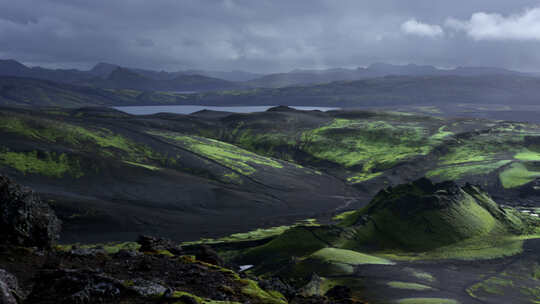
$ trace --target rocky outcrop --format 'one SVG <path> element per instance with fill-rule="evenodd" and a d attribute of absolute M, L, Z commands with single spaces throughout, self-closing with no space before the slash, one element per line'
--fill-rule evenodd
<path fill-rule="evenodd" d="M 17 304 L 23 295 L 19 287 L 16 277 L 4 270 L 0 268 L 0 304 Z"/>
<path fill-rule="evenodd" d="M 177 244 L 170 240 L 146 235 L 140 235 L 137 242 L 140 246 L 139 251 L 142 252 L 155 252 L 168 251 L 174 254 L 178 254 L 182 253 L 182 248 Z"/>
<path fill-rule="evenodd" d="M 45 203 L 41 201 L 36 193 L 29 189 L 21 186 L 5 176 L 0 175 L 0 243 L 30 247 L 50 247 L 58 239 L 61 228 L 61 222 L 56 216 L 53 210 Z"/>

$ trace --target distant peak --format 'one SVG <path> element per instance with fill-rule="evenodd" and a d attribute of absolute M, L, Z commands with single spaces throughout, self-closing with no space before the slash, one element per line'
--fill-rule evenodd
<path fill-rule="evenodd" d="M 15 66 L 27 68 L 25 65 L 13 59 L 3 59 L 5 60 L 0 59 L 0 64 L 5 65 Z"/>
<path fill-rule="evenodd" d="M 118 66 L 110 73 L 108 79 L 113 80 L 115 79 L 120 80 L 136 80 L 145 79 L 146 77 L 132 70 Z"/>
<path fill-rule="evenodd" d="M 117 65 L 103 62 L 99 62 L 101 63 L 96 64 L 90 71 L 92 74 L 105 77 L 110 75 L 110 73 L 120 66 Z"/>

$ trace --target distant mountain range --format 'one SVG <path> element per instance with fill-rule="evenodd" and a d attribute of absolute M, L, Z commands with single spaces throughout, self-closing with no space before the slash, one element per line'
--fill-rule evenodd
<path fill-rule="evenodd" d="M 350 81 L 389 76 L 485 76 L 503 75 L 512 76 L 539 76 L 500 68 L 486 67 L 459 67 L 452 69 L 442 69 L 427 65 L 395 65 L 383 63 L 376 63 L 364 68 L 348 69 L 340 68 L 321 70 L 296 70 L 286 73 L 279 73 L 264 75 L 241 71 L 216 71 L 190 70 L 171 72 L 122 67 L 116 64 L 104 63 L 99 63 L 91 69 L 87 71 L 72 69 L 49 69 L 38 67 L 28 67 L 14 60 L 0 60 L 0 76 L 11 76 L 41 79 L 58 82 L 106 88 L 119 88 L 149 91 L 208 91 L 230 89 L 253 88 L 257 87 L 266 88 L 277 88 L 291 86 L 327 83 L 338 81 Z"/>
<path fill-rule="evenodd" d="M 185 95 L 184 104 L 217 105 L 270 105 L 342 107 L 412 105 L 429 105 L 433 106 L 455 104 L 494 104 L 517 105 L 540 105 L 540 78 L 527 76 L 498 74 L 496 75 L 459 76 L 452 75 L 446 76 L 389 76 L 351 81 L 338 81 L 325 84 L 283 87 L 285 88 L 270 88 L 228 92 L 213 92 Z"/>
<path fill-rule="evenodd" d="M 388 76 L 473 76 L 496 75 L 507 75 L 526 76 L 528 74 L 500 68 L 486 67 L 459 67 L 452 69 L 442 69 L 427 65 L 417 65 L 413 64 L 405 65 L 394 65 L 382 63 L 375 63 L 366 68 L 348 69 L 307 70 L 297 70 L 287 73 L 270 74 L 247 82 L 252 86 L 257 87 L 267 87 L 276 88 L 294 85 L 301 85 L 321 83 L 327 83 L 337 81 L 350 81 Z"/>
<path fill-rule="evenodd" d="M 390 76 L 351 81 L 339 81 L 326 84 L 295 86 L 280 88 L 265 88 L 192 93 L 134 90 L 126 90 L 121 87 L 134 85 L 143 86 L 153 83 L 161 85 L 175 85 L 178 81 L 184 88 L 187 82 L 180 78 L 161 81 L 149 80 L 143 76 L 122 69 L 115 70 L 103 84 L 95 82 L 97 86 L 108 85 L 108 89 L 89 86 L 66 84 L 43 80 L 15 77 L 0 77 L 0 105 L 22 105 L 75 107 L 95 105 L 104 106 L 139 105 L 207 105 L 230 106 L 268 105 L 350 107 L 377 106 L 399 106 L 424 104 L 433 106 L 457 104 L 494 104 L 517 105 L 540 105 L 540 78 L 536 77 L 513 75 L 459 76 Z M 189 78 L 193 87 L 202 88 L 202 84 L 196 84 L 193 80 L 201 76 Z M 160 87 L 163 91 L 168 88 Z"/>
<path fill-rule="evenodd" d="M 238 89 L 243 87 L 236 83 L 216 78 L 199 75 L 190 75 L 178 74 L 173 78 L 168 75 L 164 75 L 159 72 L 146 71 L 142 73 L 135 70 L 117 67 L 106 78 L 96 77 L 79 83 L 78 84 L 96 87 L 114 89 L 128 89 L 148 91 L 162 91 L 185 92 L 194 92 L 233 89 Z"/>
<path fill-rule="evenodd" d="M 73 69 L 47 69 L 39 67 L 28 67 L 14 60 L 0 60 L 0 76 L 10 76 L 31 78 L 78 85 L 105 88 L 130 89 L 148 91 L 204 91 L 213 90 L 236 89 L 243 87 L 234 82 L 189 72 L 178 72 L 172 73 L 161 71 L 155 71 L 139 69 L 124 68 L 117 65 L 104 63 L 100 63 L 90 70 L 86 71 L 82 71 Z M 245 77 L 249 74 L 243 72 L 223 72 L 220 75 L 236 79 Z"/>
<path fill-rule="evenodd" d="M 247 81 L 234 81 L 183 72 L 174 73 L 121 67 L 113 64 L 99 63 L 89 71 L 28 67 L 14 60 L 2 60 L 0 64 L 0 104 L 10 105 L 57 106 L 75 107 L 91 105 L 108 106 L 131 105 L 197 104 L 202 105 L 278 105 L 350 107 L 361 106 L 427 104 L 437 105 L 457 103 L 496 104 L 540 104 L 540 76 L 498 68 L 480 67 L 460 67 L 453 69 L 440 69 L 433 66 L 374 64 L 366 68 L 315 70 L 296 70 L 289 73 L 267 75 Z M 247 76 L 247 72 L 222 72 L 231 77 Z"/>

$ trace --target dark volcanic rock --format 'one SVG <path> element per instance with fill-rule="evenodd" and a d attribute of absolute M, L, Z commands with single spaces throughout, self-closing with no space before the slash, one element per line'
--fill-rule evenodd
<path fill-rule="evenodd" d="M 2 269 L 0 269 L 0 304 L 16 304 L 19 302 L 16 300 L 22 298 L 22 293 L 19 287 L 16 277 Z"/>
<path fill-rule="evenodd" d="M 61 228 L 61 223 L 51 208 L 40 200 L 36 193 L 29 189 L 22 187 L 6 177 L 0 175 L 0 242 L 14 245 L 32 247 L 50 247 L 58 239 Z"/>
<path fill-rule="evenodd" d="M 216 251 L 211 248 L 210 246 L 204 245 L 199 248 L 198 249 L 195 253 L 196 258 L 201 261 L 215 265 L 222 266 L 224 266 L 224 262 L 219 256 Z"/>
<path fill-rule="evenodd" d="M 180 246 L 176 244 L 172 241 L 167 239 L 160 238 L 144 235 L 140 235 L 137 241 L 137 243 L 141 245 L 139 249 L 140 252 L 157 252 L 167 250 L 174 254 L 179 254 L 183 252 Z"/>
<path fill-rule="evenodd" d="M 42 272 L 36 280 L 36 284 L 26 303 L 73 303 L 77 304 L 96 303 L 110 303 L 112 300 L 120 297 L 122 293 L 128 292 L 124 286 L 118 281 L 103 274 L 95 272 L 83 270 L 69 270 L 57 269 L 59 270 L 46 271 Z"/>
<path fill-rule="evenodd" d="M 325 295 L 327 297 L 336 300 L 346 300 L 351 298 L 351 290 L 350 288 L 345 286 L 337 285 L 330 289 Z"/>

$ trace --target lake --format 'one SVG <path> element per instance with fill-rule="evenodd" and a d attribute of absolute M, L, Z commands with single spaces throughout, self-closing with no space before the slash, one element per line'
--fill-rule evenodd
<path fill-rule="evenodd" d="M 209 110 L 242 113 L 260 112 L 265 111 L 275 106 L 231 106 L 227 107 L 223 106 L 210 106 L 188 105 L 172 105 L 170 106 L 127 106 L 113 107 L 116 109 L 134 115 L 147 115 L 159 113 L 191 114 L 205 109 Z M 340 108 L 323 107 L 290 106 L 293 108 L 300 110 L 318 110 L 322 111 L 337 110 Z"/>

